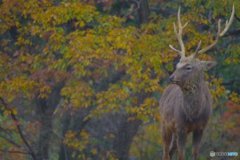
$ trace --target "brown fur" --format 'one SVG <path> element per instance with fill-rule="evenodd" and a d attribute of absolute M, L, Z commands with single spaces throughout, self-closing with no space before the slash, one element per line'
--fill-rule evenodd
<path fill-rule="evenodd" d="M 198 156 L 200 144 L 204 128 L 205 128 L 211 113 L 211 108 L 212 102 L 208 87 L 204 79 L 204 72 L 214 66 L 217 63 L 210 61 L 201 61 L 196 58 L 198 54 L 204 53 L 212 48 L 218 42 L 219 38 L 223 36 L 227 31 L 232 24 L 235 12 L 234 6 L 233 6 L 231 15 L 230 19 L 226 21 L 225 28 L 221 30 L 221 20 L 218 21 L 218 30 L 216 38 L 212 44 L 200 50 L 201 42 L 199 42 L 197 47 L 194 53 L 186 58 L 186 50 L 184 45 L 182 36 L 183 30 L 187 25 L 189 23 L 182 24 L 181 20 L 180 11 L 179 7 L 177 18 L 178 21 L 177 26 L 174 22 L 174 31 L 177 38 L 180 46 L 180 50 L 176 49 L 171 45 L 168 46 L 173 50 L 178 52 L 181 57 L 179 62 L 175 71 L 170 77 L 170 79 L 174 84 L 169 85 L 165 90 L 160 100 L 160 109 L 162 117 L 162 127 L 163 149 L 163 160 L 170 160 L 177 147 L 178 153 L 178 160 L 185 160 L 184 151 L 186 140 L 188 133 L 193 132 L 193 159 L 196 160 Z"/>
<path fill-rule="evenodd" d="M 170 76 L 171 80 L 176 84 L 171 84 L 166 88 L 161 97 L 160 102 L 160 110 L 162 118 L 162 136 L 163 140 L 164 150 L 163 160 L 169 160 L 172 156 L 176 149 L 178 149 L 178 160 L 184 160 L 184 149 L 188 133 L 193 132 L 193 156 L 196 160 L 198 155 L 202 135 L 204 128 L 205 128 L 211 113 L 211 107 L 212 103 L 211 96 L 207 84 L 204 80 L 204 70 L 214 65 L 214 63 L 210 62 L 200 61 L 196 59 L 189 59 L 183 62 L 179 62 L 178 67 L 175 72 Z M 189 66 L 191 69 L 189 72 Z"/>

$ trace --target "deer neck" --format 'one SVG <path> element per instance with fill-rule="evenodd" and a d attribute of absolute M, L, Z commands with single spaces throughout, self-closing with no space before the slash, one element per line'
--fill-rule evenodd
<path fill-rule="evenodd" d="M 204 90 L 204 86 L 203 88 L 204 83 L 205 83 L 203 79 L 202 79 L 198 81 L 195 81 L 195 83 L 189 83 L 183 86 L 182 88 L 184 99 L 184 104 L 183 109 L 185 113 L 186 117 L 189 121 L 193 121 L 194 119 L 198 117 L 201 111 L 202 106 L 201 105 L 203 100 Z"/>
<path fill-rule="evenodd" d="M 191 81 L 189 81 L 182 85 L 181 88 L 184 94 L 184 96 L 192 98 L 196 96 L 202 92 L 203 92 L 202 89 L 204 87 L 202 87 L 204 84 L 205 83 L 204 78 L 202 74 L 200 74 L 200 75 Z"/>

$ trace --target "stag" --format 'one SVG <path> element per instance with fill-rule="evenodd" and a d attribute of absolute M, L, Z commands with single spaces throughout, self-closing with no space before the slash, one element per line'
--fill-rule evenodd
<path fill-rule="evenodd" d="M 170 48 L 179 54 L 181 58 L 176 67 L 176 69 L 173 73 L 169 78 L 172 83 L 165 89 L 161 97 L 160 102 L 160 110 L 162 118 L 161 125 L 162 129 L 163 149 L 163 160 L 170 160 L 177 149 L 178 156 L 178 160 L 184 160 L 185 158 L 184 150 L 186 142 L 187 136 L 190 133 L 192 133 L 192 137 L 193 149 L 192 153 L 193 155 L 193 159 L 196 160 L 198 156 L 199 152 L 200 144 L 202 138 L 203 132 L 207 124 L 211 111 L 212 101 L 208 86 L 204 78 L 204 72 L 216 65 L 216 61 L 204 61 L 197 59 L 197 55 L 204 53 L 209 50 L 215 45 L 216 45 L 220 37 L 221 37 L 226 33 L 233 21 L 234 15 L 234 7 L 233 5 L 231 16 L 229 20 L 230 21 L 226 21 L 224 29 L 221 28 L 221 20 L 218 21 L 218 29 L 217 34 L 212 44 L 200 50 L 201 45 L 201 41 L 199 42 L 195 52 L 189 56 L 185 55 L 186 50 L 184 45 L 182 36 L 183 30 L 187 25 L 189 23 L 182 24 L 180 16 L 180 7 L 177 15 L 177 27 L 174 22 L 174 31 L 180 46 L 179 50 L 175 48 L 171 45 L 169 45 Z"/>

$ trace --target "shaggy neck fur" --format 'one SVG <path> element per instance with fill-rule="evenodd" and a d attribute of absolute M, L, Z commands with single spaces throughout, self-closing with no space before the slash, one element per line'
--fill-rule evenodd
<path fill-rule="evenodd" d="M 202 75 L 198 75 L 200 76 L 198 77 L 192 81 L 186 82 L 181 88 L 183 92 L 184 98 L 184 104 L 183 109 L 187 118 L 189 121 L 193 121 L 195 117 L 196 118 L 197 118 L 201 112 L 203 108 L 202 102 L 204 102 L 203 99 L 204 87 L 205 83 L 204 79 Z"/>

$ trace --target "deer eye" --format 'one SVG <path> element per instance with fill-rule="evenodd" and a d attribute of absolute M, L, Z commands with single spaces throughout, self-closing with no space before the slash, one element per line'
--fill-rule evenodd
<path fill-rule="evenodd" d="M 187 70 L 189 71 L 193 69 L 192 68 L 191 66 L 187 66 L 186 69 Z"/>

